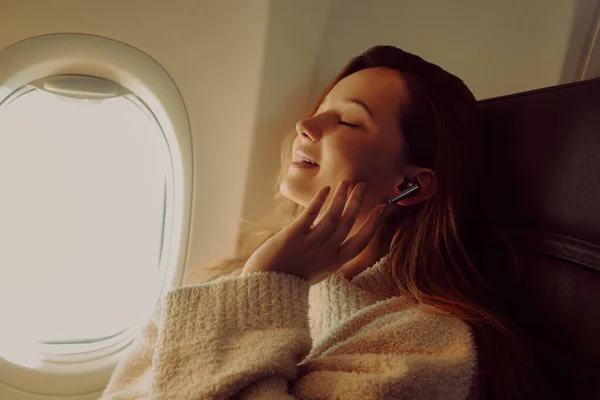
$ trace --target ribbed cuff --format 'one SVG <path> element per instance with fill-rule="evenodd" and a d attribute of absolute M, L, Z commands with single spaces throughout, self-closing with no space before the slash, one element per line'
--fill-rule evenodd
<path fill-rule="evenodd" d="M 308 298 L 310 286 L 309 282 L 298 277 L 282 273 L 262 272 L 247 275 L 217 280 L 198 285 L 181 287 L 168 293 L 164 301 L 162 318 L 164 341 L 171 343 L 204 335 L 229 335 L 246 331 L 279 328 L 287 328 L 308 329 Z"/>

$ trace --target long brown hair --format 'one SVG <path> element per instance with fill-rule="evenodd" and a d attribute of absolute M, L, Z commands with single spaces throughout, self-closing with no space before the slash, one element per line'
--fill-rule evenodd
<path fill-rule="evenodd" d="M 479 360 L 478 382 L 482 398 L 499 399 L 530 399 L 536 397 L 537 390 L 535 369 L 523 338 L 506 314 L 507 292 L 516 275 L 514 252 L 504 237 L 489 224 L 480 190 L 482 175 L 483 138 L 476 112 L 476 100 L 462 80 L 433 64 L 393 46 L 376 46 L 351 60 L 321 95 L 310 114 L 314 114 L 325 96 L 341 79 L 358 71 L 374 67 L 384 67 L 397 70 L 406 82 L 409 99 L 398 114 L 400 130 L 407 144 L 409 163 L 435 170 L 438 181 L 436 193 L 428 200 L 411 207 L 394 207 L 386 214 L 382 229 L 382 254 L 389 254 L 395 283 L 402 294 L 427 311 L 456 317 L 470 324 L 475 334 Z M 236 257 L 223 260 L 203 271 L 237 274 L 252 253 L 265 241 L 291 222 L 303 209 L 281 195 L 278 188 L 286 173 L 290 160 L 292 143 L 297 133 L 291 132 L 285 137 L 282 149 L 282 165 L 273 196 L 275 208 L 260 225 L 245 221 Z M 492 265 L 486 258 L 487 252 L 500 250 L 509 257 Z"/>

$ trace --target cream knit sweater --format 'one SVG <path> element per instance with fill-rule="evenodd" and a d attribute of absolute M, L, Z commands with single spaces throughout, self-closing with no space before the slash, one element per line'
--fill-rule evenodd
<path fill-rule="evenodd" d="M 477 357 L 470 328 L 459 320 L 423 312 L 395 294 L 385 257 L 349 282 L 337 273 L 311 288 L 308 282 L 294 276 L 270 272 L 256 273 L 241 277 L 223 278 L 197 285 L 181 287 L 168 293 L 115 370 L 101 400 L 165 399 L 188 400 L 213 399 L 466 399 L 471 391 Z"/>

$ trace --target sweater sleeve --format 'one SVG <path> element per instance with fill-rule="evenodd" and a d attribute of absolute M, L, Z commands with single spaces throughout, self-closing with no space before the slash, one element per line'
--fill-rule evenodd
<path fill-rule="evenodd" d="M 150 390 L 153 378 L 152 371 L 152 360 L 155 350 L 157 339 L 161 307 L 157 307 L 146 323 L 140 330 L 133 342 L 125 352 L 123 359 L 118 363 L 112 374 L 106 389 L 99 400 L 138 400 L 151 398 Z"/>
<path fill-rule="evenodd" d="M 225 279 L 177 289 L 167 294 L 158 320 L 149 322 L 125 359 L 118 365 L 101 400 L 154 399 L 196 400 L 201 399 L 377 399 L 381 398 L 416 399 L 466 399 L 470 384 L 473 362 L 468 335 L 456 341 L 456 335 L 446 332 L 439 340 L 433 332 L 419 331 L 440 323 L 424 316 L 412 327 L 405 315 L 395 315 L 394 306 L 376 306 L 377 312 L 366 310 L 313 349 L 308 324 L 308 301 L 309 283 L 294 276 L 270 272 Z M 402 333 L 421 332 L 414 339 L 403 340 Z M 456 331 L 456 324 L 450 321 L 446 328 Z M 303 362 L 312 350 L 309 362 Z"/>

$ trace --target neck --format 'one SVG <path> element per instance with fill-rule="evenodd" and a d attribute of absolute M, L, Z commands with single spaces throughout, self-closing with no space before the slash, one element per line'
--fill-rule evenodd
<path fill-rule="evenodd" d="M 379 230 L 366 248 L 356 257 L 341 267 L 345 278 L 349 280 L 371 266 L 385 254 L 381 254 L 381 248 L 382 234 L 381 230 Z"/>

